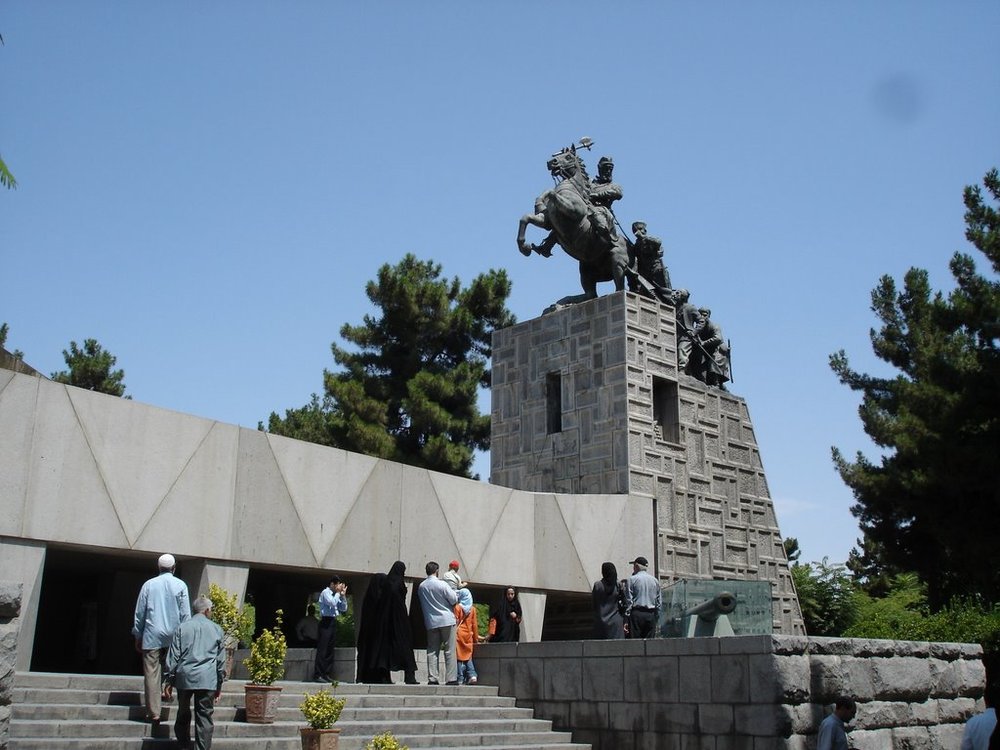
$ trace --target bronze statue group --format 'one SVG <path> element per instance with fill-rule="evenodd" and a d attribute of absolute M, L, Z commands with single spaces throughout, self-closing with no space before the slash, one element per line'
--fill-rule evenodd
<path fill-rule="evenodd" d="M 631 226 L 634 239 L 628 237 L 614 213 L 613 204 L 623 197 L 623 189 L 613 179 L 614 162 L 610 156 L 602 156 L 598 161 L 596 177 L 591 181 L 575 144 L 552 155 L 547 166 L 557 186 L 537 197 L 534 213 L 522 216 L 517 239 L 519 250 L 526 256 L 533 252 L 548 257 L 556 243 L 579 262 L 583 294 L 564 297 L 549 309 L 596 298 L 596 282 L 613 280 L 617 290 L 625 289 L 658 300 L 676 308 L 678 370 L 712 386 L 724 389 L 724 384 L 732 379 L 730 345 L 723 337 L 721 327 L 711 319 L 711 309 L 692 305 L 688 290 L 672 288 L 669 272 L 664 265 L 661 239 L 648 234 L 646 222 L 636 220 Z M 528 243 L 525 236 L 528 224 L 550 231 L 540 246 Z M 584 137 L 578 146 L 589 150 L 594 142 Z"/>

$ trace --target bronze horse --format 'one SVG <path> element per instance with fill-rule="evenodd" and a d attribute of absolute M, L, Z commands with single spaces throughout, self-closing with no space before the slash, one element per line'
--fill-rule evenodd
<path fill-rule="evenodd" d="M 622 290 L 631 267 L 625 238 L 615 230 L 613 216 L 608 209 L 593 203 L 590 198 L 590 179 L 574 145 L 557 153 L 548 161 L 547 166 L 556 182 L 555 187 L 541 194 L 535 201 L 535 213 L 524 215 L 520 220 L 517 241 L 520 252 L 528 257 L 532 251 L 549 258 L 554 244 L 559 244 L 567 254 L 579 261 L 580 277 L 583 294 L 564 297 L 556 303 L 557 307 L 597 298 L 597 282 L 614 280 L 616 290 Z M 549 234 L 540 245 L 529 244 L 525 238 L 526 228 L 529 224 L 548 230 Z"/>

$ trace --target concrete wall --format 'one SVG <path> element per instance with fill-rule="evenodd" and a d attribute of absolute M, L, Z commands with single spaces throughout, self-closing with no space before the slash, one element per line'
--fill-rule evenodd
<path fill-rule="evenodd" d="M 633 547 L 628 558 L 608 558 L 622 567 L 638 553 L 650 558 L 664 584 L 681 578 L 761 580 L 773 582 L 773 627 L 779 633 L 804 634 L 804 628 L 747 403 L 742 398 L 678 372 L 674 307 L 620 291 L 495 332 L 493 340 L 491 482 L 523 490 L 585 493 L 618 492 L 649 498 L 655 512 L 656 548 Z M 677 429 L 664 430 L 654 417 L 654 395 L 657 385 L 669 384 Z M 551 397 L 547 392 L 547 379 L 556 374 L 561 382 L 561 431 L 551 432 L 548 425 Z"/>
<path fill-rule="evenodd" d="M 242 592 L 249 566 L 331 571 L 359 575 L 388 570 L 394 560 L 405 560 L 413 577 L 421 577 L 425 561 L 460 559 L 464 578 L 485 586 L 517 585 L 532 602 L 544 602 L 545 591 L 588 592 L 605 559 L 621 559 L 653 545 L 653 515 L 649 500 L 628 495 L 565 495 L 512 490 L 195 417 L 0 369 L 0 560 L 6 575 L 26 586 L 26 620 L 22 659 L 30 658 L 38 584 L 49 544 L 96 550 L 143 551 L 154 557 L 167 549 L 195 571 L 199 590 L 211 581 Z M 524 635 L 536 639 L 541 633 L 541 609 Z"/>
<path fill-rule="evenodd" d="M 964 720 L 984 708 L 981 699 L 985 678 L 979 645 L 769 636 L 718 638 L 598 641 L 521 644 L 485 644 L 474 654 L 481 684 L 498 685 L 501 694 L 517 696 L 518 704 L 534 708 L 537 717 L 551 719 L 557 729 L 573 730 L 575 741 L 592 743 L 594 750 L 647 750 L 651 748 L 697 748 L 701 750 L 807 750 L 815 747 L 815 732 L 838 694 L 854 696 L 859 710 L 848 739 L 857 750 L 951 750 L 959 746 Z"/>

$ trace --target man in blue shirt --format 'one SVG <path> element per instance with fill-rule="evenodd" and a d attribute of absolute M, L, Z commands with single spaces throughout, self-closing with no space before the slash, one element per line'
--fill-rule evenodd
<path fill-rule="evenodd" d="M 456 650 L 456 620 L 454 608 L 458 601 L 457 591 L 438 577 L 439 564 L 431 560 L 425 566 L 427 577 L 419 586 L 418 593 L 427 633 L 428 685 L 439 685 L 439 652 L 444 649 L 446 680 L 448 685 L 458 685 Z"/>
<path fill-rule="evenodd" d="M 845 725 L 851 721 L 856 714 L 856 705 L 854 699 L 847 697 L 841 697 L 836 700 L 834 711 L 824 719 L 818 732 L 816 750 L 849 750 L 846 733 Z"/>
<path fill-rule="evenodd" d="M 997 723 L 997 718 L 995 709 L 998 686 L 988 685 L 985 692 L 984 701 L 986 708 L 984 712 L 969 719 L 965 726 L 961 743 L 960 750 L 988 750 L 991 736 Z"/>
<path fill-rule="evenodd" d="M 164 689 L 162 682 L 162 667 L 174 632 L 179 625 L 190 618 L 189 596 L 186 584 L 174 576 L 175 560 L 171 554 L 163 554 L 158 561 L 159 575 L 145 582 L 140 591 L 135 610 L 132 632 L 135 639 L 135 648 L 143 655 L 144 692 L 147 714 L 150 721 L 159 723 L 161 710 L 161 699 L 170 697 L 168 688 Z"/>
<path fill-rule="evenodd" d="M 336 618 L 346 612 L 348 608 L 346 597 L 347 588 L 338 575 L 333 575 L 327 587 L 322 591 L 319 601 L 321 619 L 318 628 L 317 643 L 313 679 L 319 682 L 333 682 L 336 632 Z"/>
<path fill-rule="evenodd" d="M 223 630 L 211 620 L 211 601 L 206 597 L 199 597 L 193 602 L 194 617 L 179 625 L 173 636 L 166 661 L 166 678 L 168 684 L 176 687 L 178 692 L 178 711 L 174 729 L 180 748 L 190 748 L 191 703 L 194 698 L 195 726 L 195 747 L 199 750 L 209 750 L 212 744 L 214 703 L 220 698 L 226 660 Z"/>
<path fill-rule="evenodd" d="M 629 580 L 630 601 L 631 605 L 627 617 L 628 637 L 638 639 L 655 637 L 661 600 L 661 592 L 659 580 L 646 571 L 649 564 L 647 558 L 639 556 L 629 564 L 633 565 L 633 573 Z"/>

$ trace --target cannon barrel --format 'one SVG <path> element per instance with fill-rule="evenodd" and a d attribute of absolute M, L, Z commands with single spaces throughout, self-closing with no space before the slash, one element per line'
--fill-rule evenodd
<path fill-rule="evenodd" d="M 727 615 L 735 610 L 736 604 L 736 598 L 732 593 L 723 591 L 712 598 L 705 601 L 688 609 L 683 612 L 683 617 L 696 616 L 704 620 L 711 622 L 715 621 L 720 615 Z"/>

